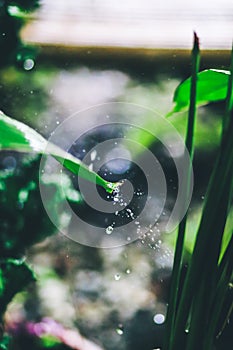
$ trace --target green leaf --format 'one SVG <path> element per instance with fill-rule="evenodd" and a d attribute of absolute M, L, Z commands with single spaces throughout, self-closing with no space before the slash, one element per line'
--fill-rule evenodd
<path fill-rule="evenodd" d="M 6 309 L 9 303 L 15 295 L 17 293 L 21 291 L 31 282 L 35 280 L 35 277 L 32 271 L 27 264 L 20 260 L 8 259 L 0 263 L 0 315 L 2 316 Z"/>
<path fill-rule="evenodd" d="M 198 73 L 197 96 L 197 106 L 201 106 L 209 103 L 226 99 L 228 82 L 229 77 L 230 73 L 229 71 L 213 69 L 208 69 Z M 188 78 L 179 85 L 175 91 L 173 101 L 175 104 L 173 108 L 167 115 L 168 117 L 177 112 L 184 111 L 188 110 L 189 106 L 190 94 L 190 90 L 191 78 Z"/>
<path fill-rule="evenodd" d="M 31 128 L 24 124 L 20 122 L 8 117 L 0 111 L 0 150 L 8 150 L 21 152 L 38 153 L 42 154 L 44 153 L 48 154 L 52 156 L 70 171 L 86 180 L 97 184 L 103 187 L 107 192 L 112 193 L 119 184 L 109 182 L 100 177 L 99 175 L 92 171 L 84 164 L 78 159 L 63 150 L 57 146 L 51 143 L 44 139 L 41 135 Z"/>
<path fill-rule="evenodd" d="M 58 338 L 53 335 L 49 334 L 42 334 L 40 338 L 43 348 L 52 348 L 57 345 L 61 344 L 61 342 Z"/>
<path fill-rule="evenodd" d="M 9 345 L 10 337 L 6 334 L 4 334 L 0 342 L 0 350 L 7 350 Z"/>

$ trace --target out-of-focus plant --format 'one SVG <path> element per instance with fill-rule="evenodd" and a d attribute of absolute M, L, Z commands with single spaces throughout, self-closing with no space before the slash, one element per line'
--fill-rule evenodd
<path fill-rule="evenodd" d="M 0 66 L 15 63 L 26 70 L 32 69 L 34 65 L 35 50 L 34 49 L 23 44 L 20 38 L 19 32 L 22 26 L 26 20 L 27 14 L 39 7 L 39 0 L 2 0 L 0 3 L 0 53 L 1 51 L 0 60 Z"/>
<path fill-rule="evenodd" d="M 13 341 L 13 345 L 17 343 L 17 348 L 23 349 L 31 347 L 35 350 L 51 349 L 54 350 L 67 350 L 71 349 L 78 350 L 101 350 L 101 348 L 95 344 L 81 336 L 77 330 L 69 329 L 65 328 L 59 323 L 50 318 L 44 318 L 39 322 L 28 322 L 12 323 L 7 325 L 8 332 L 12 334 L 14 338 Z"/>

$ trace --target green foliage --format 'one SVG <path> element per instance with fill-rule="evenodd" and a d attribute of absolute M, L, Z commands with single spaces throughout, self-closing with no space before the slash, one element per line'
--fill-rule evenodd
<path fill-rule="evenodd" d="M 212 69 L 198 73 L 198 54 L 196 37 L 193 53 L 193 76 L 180 84 L 174 94 L 174 108 L 168 115 L 189 109 L 189 120 L 187 128 L 186 144 L 192 159 L 194 148 L 195 107 L 221 100 L 227 100 L 227 109 L 220 148 L 206 198 L 187 275 L 183 286 L 181 286 L 180 272 L 183 261 L 185 234 L 189 228 L 186 224 L 186 218 L 182 222 L 179 230 L 174 267 L 172 295 L 167 317 L 167 341 L 164 350 L 196 350 L 213 350 L 217 332 L 221 331 L 232 309 L 232 305 L 227 300 L 231 284 L 233 259 L 232 252 L 232 232 L 231 227 L 227 229 L 227 240 L 223 241 L 226 234 L 226 223 L 232 198 L 233 186 L 232 182 L 233 172 L 233 122 L 231 113 L 232 101 L 232 72 Z M 14 296 L 35 279 L 32 271 L 23 261 L 15 259 L 22 257 L 26 248 L 48 236 L 54 232 L 54 228 L 47 217 L 40 198 L 38 172 L 39 159 L 37 159 L 26 164 L 23 169 L 0 174 L 0 317 L 2 318 L 8 304 Z M 12 151 L 51 155 L 73 173 L 101 186 L 111 193 L 118 184 L 109 183 L 87 168 L 82 162 L 53 144 L 49 143 L 37 132 L 26 125 L 8 117 L 3 112 L 0 116 L 0 151 Z M 16 59 L 20 64 L 31 57 L 31 51 L 23 47 L 18 36 L 19 30 L 24 22 L 24 14 L 38 7 L 38 1 L 23 0 L 9 1 L 0 2 L 0 50 L 5 53 L 0 58 L 0 65 Z M 49 191 L 53 187 L 57 188 L 55 202 L 58 207 L 64 200 L 79 201 L 80 197 L 73 188 L 70 179 L 63 174 L 64 192 L 57 186 L 58 180 L 55 175 L 41 177 L 42 181 Z M 56 346 L 58 340 L 46 336 L 41 339 L 45 347 Z M 8 338 L 3 336 L 0 340 L 0 349 L 7 350 Z M 145 143 L 150 143 L 150 135 L 143 135 Z M 222 315 L 223 305 L 227 305 L 227 311 Z M 182 296 L 178 301 L 178 290 Z M 223 317 L 224 322 L 220 322 Z"/>
<path fill-rule="evenodd" d="M 0 342 L 0 350 L 7 350 L 8 348 L 10 339 L 9 336 L 4 334 Z"/>
<path fill-rule="evenodd" d="M 196 105 L 199 106 L 205 105 L 211 102 L 213 102 L 226 99 L 227 93 L 227 85 L 230 73 L 229 71 L 213 69 L 209 69 L 198 73 L 197 76 L 198 87 L 197 88 Z M 171 112 L 168 113 L 168 117 L 169 116 L 177 112 L 188 110 L 190 101 L 190 97 L 191 77 L 182 82 L 175 91 L 173 100 L 175 104 Z"/>
<path fill-rule="evenodd" d="M 167 316 L 167 333 L 169 334 L 169 338 L 166 338 L 165 349 L 167 346 L 169 350 L 171 343 L 170 339 L 174 340 L 173 339 L 174 335 L 175 321 L 175 316 L 177 308 L 178 300 L 178 292 L 180 287 L 180 283 L 182 267 L 185 234 L 187 221 L 187 212 L 184 217 L 179 224 L 177 241 L 176 246 L 174 260 L 174 264 L 172 276 L 171 293 Z M 199 68 L 200 55 L 199 48 L 199 40 L 196 34 L 194 34 L 194 42 L 192 54 L 192 74 L 190 82 L 190 98 L 188 118 L 186 137 L 185 142 L 187 149 L 189 152 L 191 161 L 193 161 L 194 149 L 194 131 L 196 120 L 196 111 L 197 89 L 197 75 Z M 190 166 L 186 175 L 186 179 L 184 180 L 183 189 L 184 193 L 183 200 L 185 204 L 187 195 L 190 186 L 191 172 L 192 170 Z"/>
<path fill-rule="evenodd" d="M 183 286 L 181 287 L 180 270 L 183 259 L 184 241 L 187 228 L 184 222 L 181 222 L 176 245 L 171 296 L 167 317 L 167 332 L 164 350 L 177 350 L 181 348 L 187 350 L 211 350 L 215 349 L 216 337 L 224 326 L 232 311 L 232 303 L 228 303 L 228 309 L 222 326 L 221 322 L 223 307 L 227 302 L 232 279 L 233 257 L 233 249 L 232 225 L 231 229 L 231 238 L 225 246 L 224 239 L 226 232 L 226 225 L 232 201 L 233 189 L 233 123 L 232 114 L 233 96 L 232 92 L 233 88 L 233 50 L 232 55 L 231 71 L 222 73 L 211 70 L 205 71 L 203 80 L 201 73 L 197 74 L 197 59 L 195 50 L 193 50 L 193 69 L 191 83 L 187 80 L 178 87 L 174 98 L 176 105 L 170 114 L 181 110 L 189 106 L 189 116 L 195 114 L 195 107 L 204 103 L 222 99 L 226 99 L 226 114 L 223 120 L 222 138 L 218 155 L 211 177 L 204 205 L 193 251 Z M 187 138 L 193 145 L 193 127 L 188 122 L 187 129 Z M 177 300 L 177 290 L 181 291 L 181 299 Z M 216 81 L 208 78 L 216 76 Z"/>
<path fill-rule="evenodd" d="M 26 13 L 31 11 L 35 9 L 39 6 L 39 0 L 4 0 L 0 2 L 0 52 L 5 53 L 0 55 L 0 66 L 15 62 L 22 66 L 25 59 L 29 58 L 34 58 L 34 50 L 30 48 L 26 48 L 22 43 L 19 36 L 19 32 L 21 28 L 25 21 L 25 19 L 16 16 L 17 10 Z M 22 53 L 26 50 L 27 54 L 24 58 L 24 55 L 18 56 L 20 52 Z"/>
<path fill-rule="evenodd" d="M 45 334 L 41 336 L 40 339 L 43 347 L 48 348 L 52 348 L 57 345 L 62 343 L 61 342 L 57 337 L 56 337 L 52 335 L 49 334 Z"/>
<path fill-rule="evenodd" d="M 7 0 L 8 6 L 12 6 L 17 7 L 22 11 L 29 12 L 34 10 L 38 8 L 40 3 L 40 0 Z"/>
<path fill-rule="evenodd" d="M 8 117 L 4 114 L 0 112 L 0 150 L 6 150 L 22 152 L 37 153 L 41 154 L 45 153 L 51 155 L 73 173 L 80 176 L 86 180 L 97 184 L 103 187 L 107 192 L 112 193 L 119 184 L 114 184 L 103 179 L 99 175 L 92 171 L 84 164 L 78 159 L 63 150 L 55 145 L 45 140 L 41 135 L 31 128 L 24 124 L 20 122 Z"/>
<path fill-rule="evenodd" d="M 55 229 L 51 222 L 47 216 L 40 196 L 39 183 L 39 160 L 37 159 L 29 161 L 25 159 L 23 165 L 20 169 L 16 168 L 15 171 L 0 172 L 0 256 L 9 258 L 10 257 L 19 258 L 25 253 L 25 249 L 35 243 L 54 233 Z M 50 187 L 55 185 L 51 183 L 47 185 L 46 184 L 48 191 Z"/>
<path fill-rule="evenodd" d="M 8 304 L 12 299 L 15 295 L 17 293 L 23 289 L 31 282 L 35 280 L 35 277 L 31 269 L 24 262 L 20 260 L 6 259 L 0 263 L 0 315 L 2 316 L 6 309 Z"/>

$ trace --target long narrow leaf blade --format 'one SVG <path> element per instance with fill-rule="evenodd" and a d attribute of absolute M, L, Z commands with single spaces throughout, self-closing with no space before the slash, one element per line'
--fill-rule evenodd
<path fill-rule="evenodd" d="M 86 180 L 97 184 L 101 186 L 108 192 L 112 193 L 117 186 L 118 185 L 107 181 L 100 177 L 99 175 L 92 171 L 83 163 L 81 161 L 52 143 L 50 143 L 34 130 L 25 124 L 11 118 L 0 112 L 0 150 L 8 150 L 21 152 L 38 153 L 42 154 L 44 153 L 49 154 L 52 156 L 62 164 L 69 170 L 75 174 L 80 176 Z"/>

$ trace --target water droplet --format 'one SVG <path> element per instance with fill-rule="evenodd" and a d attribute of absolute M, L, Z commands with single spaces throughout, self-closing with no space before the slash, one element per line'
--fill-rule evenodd
<path fill-rule="evenodd" d="M 24 70 L 28 71 L 32 69 L 33 69 L 33 68 L 35 64 L 34 60 L 30 58 L 29 58 L 25 60 L 23 64 L 23 66 Z"/>
<path fill-rule="evenodd" d="M 164 315 L 159 313 L 159 314 L 154 315 L 153 319 L 154 323 L 159 324 L 163 324 L 165 320 L 165 316 Z"/>
<path fill-rule="evenodd" d="M 108 226 L 105 231 L 106 233 L 106 234 L 110 235 L 113 231 L 113 227 L 112 226 Z"/>
<path fill-rule="evenodd" d="M 97 151 L 95 150 L 93 150 L 90 155 L 91 160 L 92 162 L 96 159 L 97 153 Z"/>
<path fill-rule="evenodd" d="M 58 121 L 56 121 L 56 124 L 59 125 L 61 123 Z"/>
<path fill-rule="evenodd" d="M 114 275 L 114 279 L 117 281 L 119 281 L 121 277 L 122 276 L 118 273 Z"/>
<path fill-rule="evenodd" d="M 123 335 L 124 331 L 123 325 L 121 324 L 120 323 L 116 329 L 116 333 L 119 335 Z"/>
<path fill-rule="evenodd" d="M 92 163 L 88 166 L 89 170 L 93 171 L 93 163 Z"/>
<path fill-rule="evenodd" d="M 131 270 L 130 269 L 126 269 L 126 274 L 130 274 L 131 272 Z"/>
<path fill-rule="evenodd" d="M 130 218 L 134 219 L 134 214 L 130 208 L 126 208 L 127 214 L 126 213 L 127 217 L 132 217 Z"/>
<path fill-rule="evenodd" d="M 115 214 L 117 216 L 119 212 L 120 211 L 116 211 Z"/>
<path fill-rule="evenodd" d="M 127 241 L 130 241 L 131 239 L 131 237 L 129 235 L 127 238 Z"/>
<path fill-rule="evenodd" d="M 203 196 L 205 195 L 201 196 L 201 199 L 204 200 L 205 196 Z"/>

